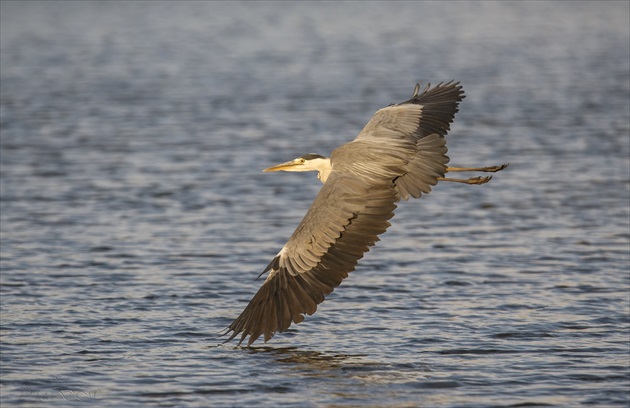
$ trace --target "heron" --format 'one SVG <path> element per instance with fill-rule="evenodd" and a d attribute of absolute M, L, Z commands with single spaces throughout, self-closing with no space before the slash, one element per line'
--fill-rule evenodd
<path fill-rule="evenodd" d="M 399 201 L 428 194 L 437 183 L 443 181 L 476 185 L 488 183 L 492 176 L 461 178 L 445 178 L 446 173 L 463 171 L 496 172 L 504 169 L 508 164 L 485 167 L 448 167 L 449 159 L 445 139 L 460 103 L 466 97 L 459 82 L 449 81 L 432 87 L 428 83 L 420 93 L 420 85 L 416 84 L 411 98 L 404 102 L 387 106 L 377 111 L 355 139 L 336 148 L 329 157 L 311 153 L 287 162 L 264 169 L 264 172 L 286 171 L 291 172 L 315 171 L 323 185 L 304 217 L 287 242 L 258 277 L 268 272 L 263 284 L 242 312 L 229 326 L 222 335 L 231 334 L 226 343 L 240 334 L 239 347 L 249 335 L 248 347 L 262 335 L 266 343 L 278 332 L 286 332 L 292 323 L 301 323 L 306 315 L 314 315 L 319 304 L 355 269 L 358 262 L 387 229 Z"/>

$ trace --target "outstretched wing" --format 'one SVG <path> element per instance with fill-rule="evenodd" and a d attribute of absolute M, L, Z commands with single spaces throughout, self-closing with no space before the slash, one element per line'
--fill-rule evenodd
<path fill-rule="evenodd" d="M 401 169 L 402 173 L 393 181 L 400 197 L 406 200 L 411 196 L 416 198 L 431 191 L 431 187 L 437 183 L 437 178 L 444 176 L 448 161 L 445 137 L 449 130 L 460 101 L 465 97 L 460 82 L 448 82 L 431 88 L 429 83 L 420 94 L 417 84 L 412 97 L 407 101 L 380 109 L 363 129 L 354 141 L 372 145 L 374 150 L 377 146 L 390 150 L 395 150 L 395 154 L 405 159 L 406 163 Z"/>
<path fill-rule="evenodd" d="M 239 345 L 249 336 L 248 345 L 253 343 L 262 334 L 266 343 L 276 332 L 285 332 L 292 322 L 299 323 L 304 319 L 304 314 L 312 315 L 326 295 L 330 294 L 355 267 L 357 262 L 378 239 L 378 235 L 387 229 L 398 199 L 396 192 L 385 184 L 372 186 L 355 177 L 333 172 L 322 188 L 305 216 L 287 243 L 267 267 L 270 273 L 262 286 L 241 314 L 228 328 L 232 333 L 228 341 L 241 334 Z"/>
<path fill-rule="evenodd" d="M 402 140 L 416 141 L 429 135 L 434 134 L 444 137 L 448 132 L 459 104 L 465 97 L 463 90 L 459 82 L 450 82 L 445 84 L 441 83 L 432 88 L 428 83 L 420 94 L 418 83 L 410 100 L 397 104 L 393 104 L 377 111 L 372 118 L 359 134 L 355 140 L 369 140 L 375 142 L 388 142 Z"/>

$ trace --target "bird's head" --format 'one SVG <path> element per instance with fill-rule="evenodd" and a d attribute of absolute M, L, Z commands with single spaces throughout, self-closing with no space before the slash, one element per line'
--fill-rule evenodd
<path fill-rule="evenodd" d="M 271 172 L 280 171 L 295 172 L 318 171 L 318 178 L 324 182 L 330 173 L 331 169 L 330 159 L 320 155 L 311 153 L 299 157 L 290 161 L 264 169 L 263 172 Z"/>
<path fill-rule="evenodd" d="M 267 172 L 284 171 L 293 172 L 316 171 L 320 170 L 324 161 L 328 162 L 330 160 L 323 156 L 311 153 L 299 157 L 290 161 L 267 168 L 262 171 Z"/>

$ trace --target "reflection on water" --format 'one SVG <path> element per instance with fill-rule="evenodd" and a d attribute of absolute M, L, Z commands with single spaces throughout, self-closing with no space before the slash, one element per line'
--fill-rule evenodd
<path fill-rule="evenodd" d="M 269 347 L 249 347 L 246 352 L 254 354 L 259 353 L 269 353 L 274 357 L 274 361 L 278 364 L 284 364 L 295 370 L 309 373 L 305 375 L 324 376 L 334 378 L 339 376 L 346 371 L 353 370 L 361 370 L 362 366 L 368 369 L 377 365 L 376 362 L 365 361 L 366 354 L 358 354 L 354 355 L 344 354 L 338 354 L 315 351 L 304 351 L 294 347 L 279 348 Z"/>

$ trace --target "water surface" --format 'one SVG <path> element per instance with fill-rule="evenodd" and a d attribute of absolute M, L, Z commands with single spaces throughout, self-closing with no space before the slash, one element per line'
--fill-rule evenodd
<path fill-rule="evenodd" d="M 456 407 L 575 406 L 627 407 L 629 395 L 630 43 L 628 2 L 211 3 L 207 2 L 1 2 L 1 304 L 2 308 L 1 401 L 3 406 L 119 406 Z M 512 164 L 485 186 L 439 184 L 431 195 L 400 205 L 389 232 L 313 316 L 268 343 L 242 349 L 214 337 L 237 316 L 261 284 L 254 280 L 291 234 L 321 186 L 313 174 L 262 174 L 261 169 L 311 151 L 323 154 L 352 139 L 378 108 L 409 98 L 416 82 L 461 81 L 467 94 L 447 140 L 452 165 Z"/>

